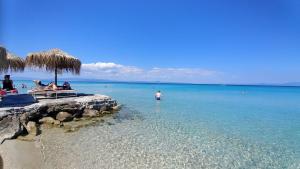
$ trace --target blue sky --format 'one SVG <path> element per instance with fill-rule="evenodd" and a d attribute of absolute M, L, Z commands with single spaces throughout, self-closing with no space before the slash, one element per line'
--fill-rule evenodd
<path fill-rule="evenodd" d="M 16 54 L 24 57 L 30 52 L 44 50 L 57 47 L 81 59 L 83 63 L 82 72 L 80 77 L 119 80 L 137 80 L 187 82 L 200 83 L 281 83 L 300 80 L 300 1 L 296 0 L 143 0 L 76 0 L 53 0 L 49 1 L 37 0 L 1 0 L 0 43 Z M 34 73 L 34 70 L 29 70 L 24 73 L 14 75 L 28 77 L 49 75 L 49 73 Z M 65 78 L 72 75 L 64 75 Z"/>

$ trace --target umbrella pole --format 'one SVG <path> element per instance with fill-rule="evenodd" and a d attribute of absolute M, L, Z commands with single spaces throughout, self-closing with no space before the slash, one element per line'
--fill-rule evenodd
<path fill-rule="evenodd" d="M 55 84 L 57 87 L 57 68 L 55 68 Z"/>

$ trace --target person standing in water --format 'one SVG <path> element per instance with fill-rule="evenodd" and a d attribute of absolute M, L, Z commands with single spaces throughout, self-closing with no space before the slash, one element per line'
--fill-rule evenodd
<path fill-rule="evenodd" d="M 161 97 L 162 95 L 160 91 L 157 91 L 155 95 L 155 99 L 157 100 L 161 100 Z"/>

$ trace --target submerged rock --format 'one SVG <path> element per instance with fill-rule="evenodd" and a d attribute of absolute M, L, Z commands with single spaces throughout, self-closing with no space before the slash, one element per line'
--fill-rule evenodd
<path fill-rule="evenodd" d="M 32 141 L 36 138 L 35 137 L 38 133 L 38 129 L 36 123 L 37 122 L 29 121 L 25 127 L 28 133 L 28 134 L 24 136 L 20 136 L 16 137 L 20 140 L 27 141 Z"/>
<path fill-rule="evenodd" d="M 67 132 L 73 132 L 78 130 L 80 128 L 78 127 L 74 127 L 71 125 L 64 125 L 63 128 L 64 126 L 64 131 Z"/>
<path fill-rule="evenodd" d="M 84 117 L 95 117 L 99 116 L 99 111 L 98 110 L 90 109 L 85 109 L 83 114 L 81 115 Z"/>
<path fill-rule="evenodd" d="M 63 124 L 63 128 L 65 132 L 71 132 L 79 130 L 80 128 L 94 125 L 98 124 L 103 123 L 106 121 L 100 117 L 96 117 L 94 118 L 83 118 L 79 121 L 75 121 L 75 120 L 68 122 L 64 122 Z"/>
<path fill-rule="evenodd" d="M 62 123 L 58 120 L 55 120 L 53 124 L 53 125 L 58 126 L 62 125 L 60 124 Z"/>
<path fill-rule="evenodd" d="M 60 126 L 61 124 L 62 123 L 58 120 L 53 119 L 55 118 L 49 117 L 45 117 L 41 119 L 40 118 L 39 122 L 49 126 Z"/>
<path fill-rule="evenodd" d="M 26 126 L 26 129 L 29 135 L 33 135 L 36 136 L 37 134 L 37 129 L 36 122 L 30 121 L 29 121 Z"/>
<path fill-rule="evenodd" d="M 76 117 L 72 119 L 75 121 L 80 121 L 82 119 L 80 118 L 76 118 Z"/>
<path fill-rule="evenodd" d="M 101 114 L 112 114 L 112 112 L 108 111 L 102 111 Z"/>
<path fill-rule="evenodd" d="M 55 120 L 54 118 L 50 117 L 45 117 L 39 120 L 40 123 L 49 124 L 54 124 Z"/>
<path fill-rule="evenodd" d="M 72 114 L 71 114 L 67 112 L 60 112 L 56 115 L 56 119 L 60 121 L 60 122 L 64 122 L 71 121 L 73 118 Z"/>
<path fill-rule="evenodd" d="M 117 106 L 113 106 L 112 109 L 113 110 L 115 110 L 116 111 L 121 109 L 121 105 L 115 105 Z"/>

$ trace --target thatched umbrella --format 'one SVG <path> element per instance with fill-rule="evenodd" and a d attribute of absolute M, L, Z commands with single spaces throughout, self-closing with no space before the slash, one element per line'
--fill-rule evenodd
<path fill-rule="evenodd" d="M 0 72 L 4 70 L 5 67 L 6 69 L 7 61 L 7 52 L 5 48 L 1 46 L 0 47 Z"/>
<path fill-rule="evenodd" d="M 14 72 L 20 71 L 24 71 L 25 65 L 25 61 L 21 58 L 11 53 L 7 53 L 7 65 L 8 69 L 6 70 L 16 71 Z"/>
<path fill-rule="evenodd" d="M 66 53 L 59 49 L 52 49 L 48 51 L 44 51 L 33 53 L 28 54 L 26 58 L 26 64 L 31 67 L 45 68 L 48 71 L 55 72 L 55 83 L 57 86 L 57 75 L 58 71 L 61 72 L 65 71 L 67 72 L 71 72 L 74 74 L 79 74 L 80 72 L 81 65 L 81 61 L 78 59 Z"/>
<path fill-rule="evenodd" d="M 5 48 L 1 46 L 0 47 L 0 60 L 1 62 L 5 60 L 7 58 L 6 54 L 7 56 L 7 52 Z"/>
<path fill-rule="evenodd" d="M 0 47 L 0 72 L 4 72 L 8 71 L 8 70 L 17 72 L 18 71 L 24 71 L 25 65 L 25 63 L 23 59 L 7 51 L 4 47 Z"/>

